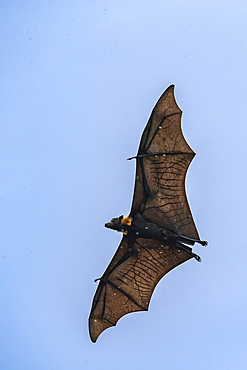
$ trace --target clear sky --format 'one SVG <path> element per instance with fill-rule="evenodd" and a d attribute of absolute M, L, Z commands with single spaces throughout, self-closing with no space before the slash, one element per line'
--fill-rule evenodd
<path fill-rule="evenodd" d="M 246 119 L 247 1 L 120 0 L 22 1 L 0 1 L 1 44 L 0 135 L 1 176 L 0 187 L 1 247 L 0 258 L 1 294 L 0 317 L 0 366 L 2 370 L 159 369 L 173 370 L 246 369 L 247 254 L 246 241 L 247 136 Z M 201 237 L 209 242 L 207 249 L 199 246 L 194 249 L 202 258 L 202 263 L 191 260 L 172 271 L 159 283 L 152 298 L 149 311 L 124 316 L 115 327 L 103 332 L 95 345 L 89 340 L 87 322 L 93 296 L 97 285 L 93 280 L 101 276 L 117 247 L 121 236 L 103 227 L 104 223 L 115 217 L 129 212 L 134 182 L 135 163 L 125 159 L 136 154 L 141 134 L 153 107 L 161 94 L 171 84 L 175 84 L 176 99 L 183 112 L 183 129 L 186 139 L 197 154 L 189 169 L 186 184 L 188 196 L 194 218 Z"/>

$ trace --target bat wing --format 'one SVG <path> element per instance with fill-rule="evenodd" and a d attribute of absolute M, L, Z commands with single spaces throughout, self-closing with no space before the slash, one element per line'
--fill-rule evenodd
<path fill-rule="evenodd" d="M 181 120 L 182 112 L 176 102 L 174 94 L 174 85 L 171 85 L 163 94 L 158 101 L 152 112 L 149 120 L 143 132 L 137 156 L 136 157 L 137 162 L 135 187 L 133 201 L 130 215 L 134 216 L 137 211 L 146 219 L 164 227 L 191 238 L 200 239 L 191 214 L 185 191 L 185 178 L 188 167 L 195 154 L 186 141 L 183 135 L 181 127 Z"/>
<path fill-rule="evenodd" d="M 101 279 L 93 300 L 92 307 L 89 319 L 89 330 L 91 339 L 94 343 L 100 334 L 109 327 L 114 326 L 121 317 L 131 312 L 148 310 L 150 300 L 156 285 L 163 276 L 175 267 L 193 257 L 189 252 L 168 246 L 156 240 L 139 238 L 132 242 L 127 236 L 124 236 L 113 258 Z"/>

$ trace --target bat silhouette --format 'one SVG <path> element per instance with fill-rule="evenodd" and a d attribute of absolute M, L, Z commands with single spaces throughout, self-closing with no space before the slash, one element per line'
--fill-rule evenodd
<path fill-rule="evenodd" d="M 129 216 L 114 218 L 104 226 L 124 233 L 119 246 L 108 267 L 100 279 L 93 301 L 89 321 L 89 329 L 91 341 L 95 342 L 100 334 L 109 327 L 114 326 L 121 317 L 128 313 L 148 310 L 150 300 L 156 285 L 163 276 L 178 265 L 194 257 L 199 262 L 201 257 L 193 253 L 191 246 L 196 242 L 206 246 L 207 241 L 201 241 L 191 214 L 185 191 L 185 176 L 190 163 L 195 155 L 183 136 L 181 128 L 181 120 L 182 112 L 176 103 L 173 84 L 162 95 L 153 110 L 143 133 L 137 155 L 129 159 L 136 158 L 136 176 L 133 200 Z"/>

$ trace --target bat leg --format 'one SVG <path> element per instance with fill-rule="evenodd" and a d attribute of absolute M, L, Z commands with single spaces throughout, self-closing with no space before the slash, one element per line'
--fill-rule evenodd
<path fill-rule="evenodd" d="M 183 242 L 190 245 L 194 245 L 196 242 L 202 245 L 203 246 L 205 246 L 209 243 L 206 241 L 202 241 L 198 239 L 189 238 L 189 237 L 183 235 L 179 235 L 179 241 Z"/>
<path fill-rule="evenodd" d="M 176 242 L 176 246 L 178 249 L 182 249 L 191 254 L 191 256 L 197 260 L 199 262 L 201 262 L 201 260 L 200 256 L 196 255 L 198 254 L 193 253 L 192 248 L 189 247 L 178 241 Z"/>

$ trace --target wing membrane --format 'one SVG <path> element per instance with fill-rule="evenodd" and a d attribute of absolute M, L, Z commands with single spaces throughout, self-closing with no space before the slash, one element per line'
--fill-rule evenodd
<path fill-rule="evenodd" d="M 138 210 L 147 219 L 162 226 L 192 238 L 198 239 L 199 237 L 188 203 L 185 191 L 185 178 L 188 167 L 195 154 L 186 141 L 182 133 L 181 126 L 181 118 L 182 112 L 175 101 L 174 92 L 174 86 L 170 86 L 163 94 L 154 108 L 147 125 L 142 136 L 138 152 L 137 158 L 136 181 L 132 206 L 130 214 L 133 216 Z"/>
<path fill-rule="evenodd" d="M 95 342 L 99 335 L 110 326 L 114 326 L 121 317 L 132 312 L 148 310 L 150 300 L 156 285 L 163 276 L 175 267 L 193 257 L 192 255 L 184 250 L 175 249 L 155 240 L 139 238 L 133 243 L 128 239 L 128 236 L 124 236 L 116 253 L 102 277 L 94 298 L 91 312 L 89 320 L 90 335 L 93 342 Z M 121 260 L 120 264 L 117 262 Z"/>

